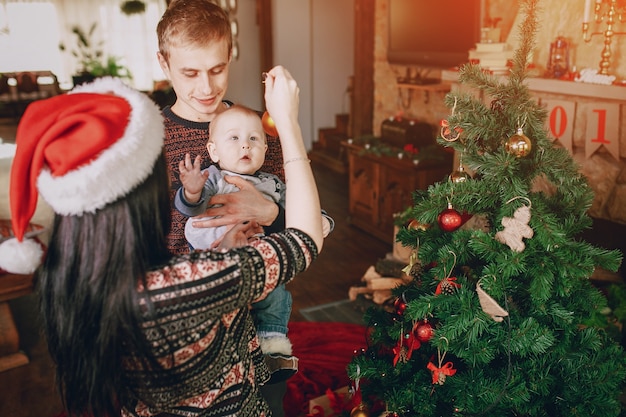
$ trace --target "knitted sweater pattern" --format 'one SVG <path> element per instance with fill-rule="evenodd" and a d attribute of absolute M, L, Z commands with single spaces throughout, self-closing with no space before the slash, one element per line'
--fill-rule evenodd
<path fill-rule="evenodd" d="M 142 328 L 161 367 L 148 369 L 136 358 L 128 357 L 125 361 L 126 372 L 124 376 L 134 397 L 148 399 L 130 404 L 123 410 L 123 417 L 185 416 L 190 417 L 222 417 L 229 416 L 248 417 L 269 415 L 268 407 L 258 392 L 258 385 L 264 383 L 269 377 L 248 307 L 250 302 L 264 297 L 279 284 L 287 282 L 300 272 L 305 270 L 317 256 L 316 246 L 309 236 L 295 229 L 287 229 L 283 232 L 264 237 L 248 246 L 222 253 L 197 251 L 176 258 L 167 266 L 149 273 L 146 288 L 139 288 L 140 294 L 145 294 L 142 304 L 145 314 Z"/>

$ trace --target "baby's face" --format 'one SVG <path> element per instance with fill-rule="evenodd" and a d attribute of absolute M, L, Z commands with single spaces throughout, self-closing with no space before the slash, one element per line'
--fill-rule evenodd
<path fill-rule="evenodd" d="M 252 175 L 260 169 L 264 162 L 267 147 L 266 138 L 260 117 L 255 114 L 246 114 L 230 111 L 211 122 L 211 134 L 207 147 L 212 160 L 219 164 L 220 168 L 241 174 Z"/>

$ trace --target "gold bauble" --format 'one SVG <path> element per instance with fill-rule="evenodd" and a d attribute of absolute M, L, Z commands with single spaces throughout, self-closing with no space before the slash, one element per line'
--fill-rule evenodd
<path fill-rule="evenodd" d="M 449 176 L 450 181 L 454 183 L 460 183 L 465 181 L 471 178 L 471 176 L 465 171 L 463 166 L 459 165 L 458 169 L 452 172 Z"/>
<path fill-rule="evenodd" d="M 427 230 L 430 226 L 429 224 L 420 223 L 419 221 L 413 219 L 408 225 L 408 228 L 414 230 L 419 230 L 423 231 Z"/>
<path fill-rule="evenodd" d="M 527 156 L 531 152 L 532 146 L 531 140 L 523 134 L 522 128 L 519 128 L 516 134 L 511 137 L 506 143 L 506 151 L 510 154 L 518 158 Z"/>
<path fill-rule="evenodd" d="M 359 405 L 352 409 L 351 414 L 350 412 L 350 417 L 369 417 L 370 415 L 368 411 L 366 406 L 363 404 L 359 404 Z"/>

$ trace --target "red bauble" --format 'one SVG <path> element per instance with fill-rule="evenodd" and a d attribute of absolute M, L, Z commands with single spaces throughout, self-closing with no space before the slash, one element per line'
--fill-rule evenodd
<path fill-rule="evenodd" d="M 273 120 L 267 111 L 265 111 L 262 117 L 262 123 L 265 133 L 270 136 L 277 137 L 278 137 L 278 133 L 275 124 Z"/>
<path fill-rule="evenodd" d="M 395 310 L 398 315 L 402 315 L 404 312 L 407 306 L 403 299 L 399 297 L 394 302 L 394 304 Z"/>
<path fill-rule="evenodd" d="M 427 342 L 432 338 L 434 333 L 434 329 L 428 321 L 424 320 L 424 321 L 419 322 L 414 330 L 414 334 L 416 338 L 422 342 Z"/>
<path fill-rule="evenodd" d="M 453 208 L 451 204 L 448 204 L 448 208 L 441 212 L 438 217 L 438 224 L 442 230 L 448 232 L 452 232 L 458 229 L 463 223 L 463 218 L 460 213 Z"/>

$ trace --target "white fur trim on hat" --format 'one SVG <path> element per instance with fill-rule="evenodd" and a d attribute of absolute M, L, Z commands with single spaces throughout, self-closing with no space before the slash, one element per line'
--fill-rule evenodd
<path fill-rule="evenodd" d="M 53 177 L 49 169 L 44 168 L 38 178 L 38 188 L 41 195 L 50 205 L 56 213 L 63 215 L 77 215 L 87 212 L 93 212 L 125 195 L 145 180 L 153 170 L 154 163 L 162 151 L 164 136 L 164 125 L 161 113 L 157 105 L 145 94 L 135 90 L 116 78 L 105 77 L 77 87 L 67 94 L 84 93 L 106 93 L 110 92 L 127 100 L 131 107 L 130 118 L 123 137 L 104 151 L 91 162 L 61 176 Z"/>
<path fill-rule="evenodd" d="M 9 272 L 19 274 L 30 274 L 34 272 L 39 265 L 43 254 L 43 250 L 40 244 L 32 239 L 24 239 L 21 243 L 15 238 L 10 238 L 0 244 L 0 264 L 3 269 Z"/>

